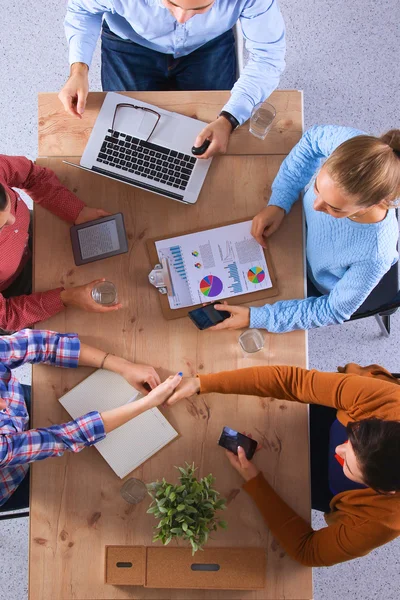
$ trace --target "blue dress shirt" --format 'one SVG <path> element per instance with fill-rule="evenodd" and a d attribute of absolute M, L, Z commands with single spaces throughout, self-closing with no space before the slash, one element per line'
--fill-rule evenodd
<path fill-rule="evenodd" d="M 276 88 L 285 66 L 285 31 L 283 19 L 276 0 L 216 0 L 207 12 L 193 16 L 185 24 L 180 24 L 160 0 L 69 0 L 65 22 L 65 29 L 68 42 L 70 63 L 83 62 L 90 66 L 94 50 L 100 33 L 103 16 L 112 32 L 121 37 L 162 53 L 171 54 L 176 58 L 187 55 L 232 28 L 239 19 L 249 55 L 247 64 L 232 90 L 230 99 L 223 109 L 233 115 L 241 123 L 248 119 L 254 106 L 268 97 Z"/>

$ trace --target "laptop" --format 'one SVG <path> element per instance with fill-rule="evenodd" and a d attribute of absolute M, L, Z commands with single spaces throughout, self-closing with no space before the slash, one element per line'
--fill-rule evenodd
<path fill-rule="evenodd" d="M 207 124 L 198 120 L 165 110 L 139 100 L 110 91 L 106 96 L 80 162 L 80 166 L 93 172 L 187 204 L 194 204 L 197 200 L 212 159 L 198 160 L 191 154 L 191 149 L 198 134 Z"/>

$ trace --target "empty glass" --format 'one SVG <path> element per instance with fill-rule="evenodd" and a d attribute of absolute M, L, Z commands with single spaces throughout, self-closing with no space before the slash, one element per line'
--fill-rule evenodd
<path fill-rule="evenodd" d="M 92 297 L 95 302 L 104 306 L 109 306 L 113 305 L 117 303 L 117 292 L 116 288 L 112 282 L 108 281 L 105 281 L 98 284 L 93 288 L 91 293 Z"/>
<path fill-rule="evenodd" d="M 251 114 L 249 129 L 250 133 L 259 139 L 264 140 L 271 127 L 276 115 L 276 110 L 270 103 L 266 102 L 261 102 L 254 107 Z"/>
<path fill-rule="evenodd" d="M 131 504 L 139 504 L 147 495 L 147 488 L 146 484 L 142 481 L 138 479 L 134 478 L 130 478 L 125 482 L 121 488 L 120 493 L 123 499 L 127 502 Z"/>
<path fill-rule="evenodd" d="M 264 338 L 262 334 L 259 330 L 255 329 L 248 329 L 242 333 L 239 337 L 239 342 L 243 350 L 247 353 L 254 353 L 260 350 L 264 347 Z"/>

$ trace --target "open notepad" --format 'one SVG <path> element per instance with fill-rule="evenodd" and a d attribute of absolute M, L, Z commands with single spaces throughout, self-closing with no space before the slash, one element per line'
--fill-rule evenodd
<path fill-rule="evenodd" d="M 96 448 L 118 476 L 122 478 L 135 469 L 179 435 L 156 407 L 140 415 L 108 434 L 106 438 L 96 444 Z M 141 397 L 140 393 L 118 374 L 105 370 L 98 370 L 58 400 L 74 419 L 96 409 L 99 413 L 137 400 Z"/>

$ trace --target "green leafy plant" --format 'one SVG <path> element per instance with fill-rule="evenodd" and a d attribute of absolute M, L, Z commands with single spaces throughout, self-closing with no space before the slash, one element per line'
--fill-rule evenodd
<path fill-rule="evenodd" d="M 179 479 L 180 483 L 176 485 L 169 483 L 164 479 L 148 485 L 148 492 L 153 500 L 147 513 L 154 514 L 155 518 L 160 520 L 156 527 L 153 542 L 160 540 L 165 545 L 169 544 L 173 538 L 181 538 L 190 542 L 193 554 L 198 550 L 202 550 L 202 546 L 207 542 L 211 532 L 215 531 L 220 527 L 225 529 L 227 525 L 225 521 L 219 520 L 216 516 L 216 511 L 226 509 L 226 499 L 219 498 L 220 494 L 212 487 L 215 480 L 211 474 L 199 480 L 195 477 L 196 466 L 186 463 L 186 468 L 176 467 L 180 473 Z"/>

